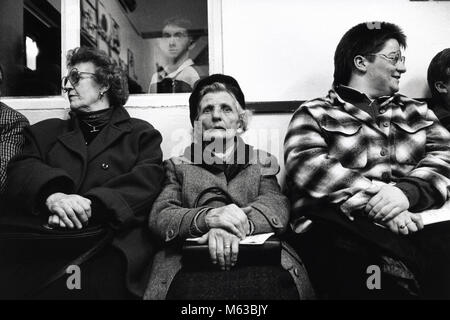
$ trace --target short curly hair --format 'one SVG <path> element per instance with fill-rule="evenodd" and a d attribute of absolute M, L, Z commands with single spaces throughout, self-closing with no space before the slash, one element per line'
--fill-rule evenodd
<path fill-rule="evenodd" d="M 106 93 L 112 106 L 124 106 L 129 97 L 128 82 L 127 78 L 119 66 L 110 58 L 106 52 L 95 48 L 85 47 L 78 47 L 68 52 L 67 57 L 67 66 L 70 68 L 78 63 L 91 62 L 96 66 L 96 79 L 99 84 L 109 87 L 108 91 Z"/>

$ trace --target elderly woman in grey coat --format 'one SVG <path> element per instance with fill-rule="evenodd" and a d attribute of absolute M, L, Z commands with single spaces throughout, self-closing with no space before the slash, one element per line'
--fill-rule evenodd
<path fill-rule="evenodd" d="M 276 159 L 268 153 L 255 149 L 243 141 L 240 136 L 247 128 L 248 111 L 246 111 L 244 96 L 236 80 L 230 76 L 215 74 L 199 81 L 189 99 L 190 119 L 194 129 L 194 142 L 187 148 L 182 156 L 172 158 L 164 163 L 166 175 L 163 190 L 155 202 L 149 218 L 150 229 L 167 245 L 165 253 L 160 255 L 154 262 L 151 279 L 146 294 L 146 298 L 165 298 L 171 281 L 181 267 L 180 243 L 189 238 L 199 238 L 198 243 L 207 244 L 211 263 L 224 271 L 228 271 L 234 267 L 239 259 L 239 242 L 248 236 L 262 233 L 273 232 L 278 235 L 285 231 L 289 217 L 289 202 L 281 192 L 276 176 L 279 170 Z"/>

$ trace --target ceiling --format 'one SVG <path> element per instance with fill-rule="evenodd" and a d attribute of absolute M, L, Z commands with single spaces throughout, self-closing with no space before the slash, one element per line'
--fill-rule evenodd
<path fill-rule="evenodd" d="M 132 12 L 127 14 L 131 22 L 139 33 L 145 38 L 157 37 L 162 28 L 164 20 L 170 17 L 177 16 L 181 16 L 191 20 L 192 24 L 194 30 L 207 30 L 207 0 L 136 0 L 136 9 Z"/>

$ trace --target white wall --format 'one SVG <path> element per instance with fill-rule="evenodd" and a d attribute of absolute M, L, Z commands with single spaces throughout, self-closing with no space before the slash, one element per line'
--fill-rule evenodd
<path fill-rule="evenodd" d="M 155 128 L 159 130 L 163 137 L 162 147 L 164 158 L 168 158 L 172 156 L 180 155 L 184 149 L 190 142 L 192 129 L 189 118 L 189 111 L 187 107 L 142 108 L 128 107 L 127 110 L 132 117 L 141 118 L 146 120 L 153 124 Z M 243 137 L 247 142 L 260 148 L 268 151 L 277 157 L 283 167 L 283 157 L 282 144 L 291 115 L 287 114 L 280 114 L 278 115 L 255 115 L 250 120 L 250 129 L 245 133 Z M 31 109 L 24 109 L 20 110 L 30 121 L 32 124 L 51 117 L 67 118 L 68 104 L 66 109 L 56 109 L 52 108 L 35 110 Z"/>
<path fill-rule="evenodd" d="M 438 1 L 412 2 L 408 0 L 247 0 L 223 0 L 223 33 L 224 71 L 235 76 L 240 82 L 249 100 L 258 101 L 287 100 L 305 100 L 323 95 L 331 87 L 333 71 L 333 57 L 336 46 L 343 34 L 351 27 L 361 22 L 378 20 L 392 22 L 402 27 L 408 38 L 408 47 L 405 53 L 408 71 L 402 77 L 399 91 L 411 97 L 420 98 L 426 95 L 426 70 L 431 59 L 438 51 L 450 46 L 450 2 Z"/>

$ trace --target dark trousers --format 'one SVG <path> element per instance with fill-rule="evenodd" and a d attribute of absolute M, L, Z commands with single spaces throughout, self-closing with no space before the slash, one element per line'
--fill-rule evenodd
<path fill-rule="evenodd" d="M 345 226 L 346 223 L 352 224 L 352 222 L 337 223 L 319 218 L 308 232 L 289 236 L 289 242 L 298 252 L 304 261 L 312 282 L 320 298 L 341 299 L 450 299 L 450 223 L 441 223 L 427 226 L 421 231 L 409 236 L 396 235 L 384 229 L 376 230 L 366 223 L 357 224 L 361 229 L 354 231 L 355 225 Z M 366 282 L 373 273 L 367 268 L 372 265 L 382 267 L 381 256 L 386 256 L 401 261 L 414 276 L 414 282 L 419 284 L 418 295 L 412 294 L 410 290 L 405 290 L 405 281 L 385 273 L 381 274 L 381 290 L 369 289 Z"/>
<path fill-rule="evenodd" d="M 80 265 L 80 275 L 81 289 L 69 289 L 67 283 L 69 279 L 73 273 L 66 274 L 48 286 L 35 292 L 38 287 L 56 271 L 73 258 L 71 257 L 66 257 L 61 253 L 55 252 L 53 259 L 47 261 L 43 260 L 38 261 L 35 257 L 28 260 L 23 254 L 20 261 L 3 261 L 0 265 L 2 272 L 0 279 L 0 298 L 5 299 L 70 300 L 93 300 L 104 299 L 108 300 L 125 299 L 134 299 L 126 287 L 125 276 L 126 264 L 121 252 L 112 246 L 108 246 L 89 260 Z"/>

